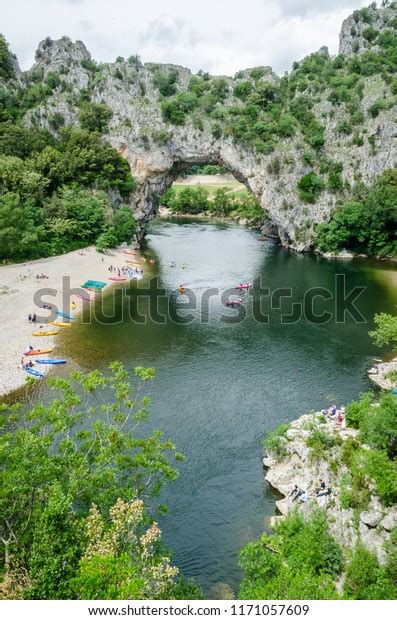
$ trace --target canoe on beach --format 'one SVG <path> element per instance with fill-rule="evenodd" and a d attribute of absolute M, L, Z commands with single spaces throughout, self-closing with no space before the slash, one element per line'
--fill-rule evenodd
<path fill-rule="evenodd" d="M 67 362 L 67 360 L 48 359 L 37 359 L 36 362 L 42 364 L 53 365 L 62 364 L 66 364 Z"/>
<path fill-rule="evenodd" d="M 93 298 L 86 296 L 85 296 L 78 294 L 77 297 L 79 297 L 81 299 L 86 302 L 93 302 L 94 300 Z"/>
<path fill-rule="evenodd" d="M 235 286 L 235 289 L 240 289 L 238 290 L 244 289 L 248 289 L 252 288 L 252 284 L 245 283 L 247 284 L 240 284 Z"/>
<path fill-rule="evenodd" d="M 32 333 L 32 335 L 37 337 L 46 336 L 51 336 L 55 335 L 59 333 L 59 330 L 55 330 L 57 331 L 50 331 L 46 332 L 44 331 L 40 332 L 36 332 Z"/>
<path fill-rule="evenodd" d="M 120 282 L 123 281 L 127 281 L 127 278 L 122 276 L 110 276 L 108 279 L 112 281 Z"/>
<path fill-rule="evenodd" d="M 73 316 L 67 313 L 66 313 L 59 311 L 57 313 L 58 316 L 65 318 L 69 320 L 73 320 L 74 318 Z"/>
<path fill-rule="evenodd" d="M 101 290 L 107 285 L 106 282 L 92 280 L 88 280 L 80 287 L 82 288 L 90 290 Z"/>
<path fill-rule="evenodd" d="M 41 372 L 31 368 L 27 367 L 26 366 L 25 370 L 27 373 L 31 375 L 39 378 L 43 378 L 44 376 L 45 375 Z"/>
<path fill-rule="evenodd" d="M 34 350 L 28 352 L 23 355 L 27 356 L 30 356 L 41 355 L 50 353 L 55 349 L 51 348 L 50 349 Z"/>
<path fill-rule="evenodd" d="M 59 327 L 71 327 L 71 323 L 64 322 L 60 321 L 53 321 L 48 324 L 53 325 Z"/>

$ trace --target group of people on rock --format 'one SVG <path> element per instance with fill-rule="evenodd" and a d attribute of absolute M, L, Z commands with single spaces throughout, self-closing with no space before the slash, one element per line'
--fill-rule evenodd
<path fill-rule="evenodd" d="M 338 409 L 335 404 L 326 409 L 323 409 L 321 412 L 327 420 L 334 422 L 339 429 L 343 425 L 345 418 L 345 408 L 343 405 Z"/>
<path fill-rule="evenodd" d="M 330 486 L 327 487 L 325 481 L 319 478 L 318 484 L 314 491 L 314 498 L 316 498 L 319 505 L 324 505 L 326 498 L 332 494 L 332 490 Z M 289 495 L 290 500 L 292 503 L 296 501 L 302 502 L 302 503 L 306 502 L 311 498 L 308 493 L 295 484 Z"/>

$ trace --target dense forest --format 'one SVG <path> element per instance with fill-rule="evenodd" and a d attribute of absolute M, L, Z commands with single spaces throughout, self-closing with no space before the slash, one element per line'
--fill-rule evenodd
<path fill-rule="evenodd" d="M 52 122 L 54 132 L 23 124 L 24 113 L 59 85 L 59 77 L 51 73 L 43 83 L 41 74 L 31 76 L 31 83 L 24 86 L 16 81 L 10 52 L 4 38 L 0 38 L 0 258 L 15 260 L 55 255 L 94 243 L 101 249 L 131 240 L 135 229 L 135 222 L 128 201 L 135 184 L 127 162 L 100 136 L 109 117 L 107 107 L 87 103 L 81 107 L 80 127 L 64 127 L 61 119 L 54 115 Z"/>

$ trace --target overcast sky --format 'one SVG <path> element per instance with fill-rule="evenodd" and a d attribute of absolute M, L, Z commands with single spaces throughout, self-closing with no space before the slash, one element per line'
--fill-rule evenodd
<path fill-rule="evenodd" d="M 356 8 L 369 4 L 368 0 L 194 0 L 64 0 L 1 0 L 1 29 L 18 57 L 22 70 L 32 66 L 38 42 L 47 36 L 58 38 L 64 35 L 83 40 L 95 60 L 112 62 L 119 55 L 127 57 L 132 54 L 139 54 L 143 61 L 169 62 L 186 66 L 197 72 L 201 68 L 211 73 L 233 75 L 238 69 L 268 64 L 280 73 L 289 70 L 292 62 L 326 44 L 332 53 L 336 53 L 341 22 Z"/>

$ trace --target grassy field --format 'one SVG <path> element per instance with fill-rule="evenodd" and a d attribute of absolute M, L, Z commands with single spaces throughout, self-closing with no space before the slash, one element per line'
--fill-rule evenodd
<path fill-rule="evenodd" d="M 242 197 L 248 195 L 249 192 L 245 186 L 234 179 L 226 182 L 223 179 L 220 183 L 215 174 L 213 182 L 200 182 L 200 176 L 193 176 L 189 178 L 189 183 L 175 181 L 172 187 L 173 187 L 178 194 L 183 189 L 187 187 L 201 187 L 207 190 L 210 196 L 210 197 L 214 196 L 216 191 L 223 188 L 229 193 L 233 193 L 234 197 Z"/>

